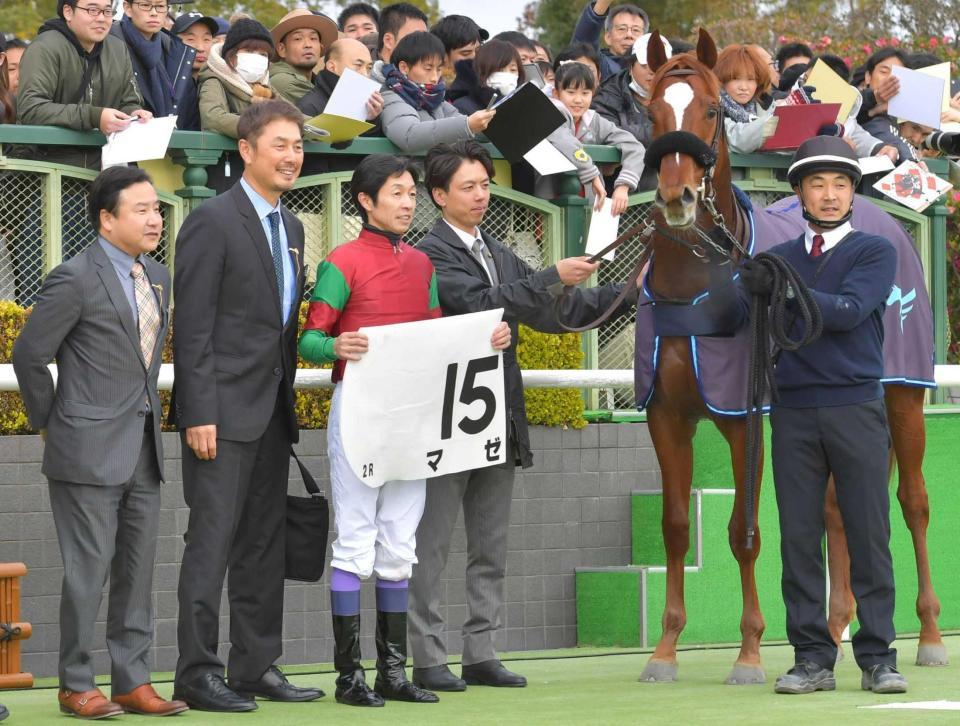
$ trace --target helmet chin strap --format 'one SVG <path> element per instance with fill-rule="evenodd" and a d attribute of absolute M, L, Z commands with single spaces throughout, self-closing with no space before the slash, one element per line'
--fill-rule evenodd
<path fill-rule="evenodd" d="M 827 230 L 837 228 L 848 222 L 852 218 L 853 210 L 853 205 L 852 201 L 847 213 L 837 220 L 820 220 L 810 213 L 806 207 L 802 194 L 797 187 L 797 194 L 801 201 L 802 215 L 805 220 L 815 225 Z"/>

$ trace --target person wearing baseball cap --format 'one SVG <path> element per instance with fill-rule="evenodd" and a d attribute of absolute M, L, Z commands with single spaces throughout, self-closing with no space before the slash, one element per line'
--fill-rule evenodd
<path fill-rule="evenodd" d="M 314 88 L 315 76 L 314 69 L 322 60 L 326 52 L 338 38 L 338 30 L 335 22 L 325 15 L 317 14 L 305 9 L 299 9 L 288 12 L 271 31 L 279 60 L 272 63 L 270 70 L 271 85 L 276 93 L 295 105 Z"/>
<path fill-rule="evenodd" d="M 194 48 L 197 52 L 193 62 L 193 78 L 197 79 L 200 71 L 206 63 L 210 49 L 218 32 L 218 24 L 216 18 L 205 16 L 200 11 L 190 11 L 179 16 L 176 20 L 171 32 L 181 40 L 185 45 Z"/>
<path fill-rule="evenodd" d="M 894 614 L 895 590 L 891 556 L 887 456 L 890 442 L 881 379 L 884 370 L 883 317 L 896 272 L 897 252 L 889 240 L 854 229 L 851 224 L 855 190 L 862 176 L 856 154 L 841 137 L 815 136 L 800 145 L 788 170 L 788 179 L 798 197 L 807 226 L 803 234 L 768 251 L 786 260 L 806 283 L 821 314 L 823 331 L 818 339 L 794 351 L 782 350 L 775 369 L 777 399 L 771 404 L 772 462 L 781 533 L 782 591 L 786 607 L 787 634 L 795 652 L 795 665 L 776 680 L 775 692 L 795 694 L 834 690 L 837 647 L 828 629 L 825 598 L 826 590 L 822 545 L 824 534 L 823 510 L 829 476 L 833 476 L 850 555 L 851 585 L 857 604 L 858 631 L 852 637 L 853 654 L 862 672 L 861 688 L 876 693 L 904 693 L 908 682 L 896 669 Z M 769 295 L 774 284 L 769 265 L 749 259 L 740 267 L 740 284 L 752 294 Z"/>

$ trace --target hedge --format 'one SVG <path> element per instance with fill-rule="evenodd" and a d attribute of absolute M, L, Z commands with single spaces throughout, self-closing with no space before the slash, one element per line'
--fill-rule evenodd
<path fill-rule="evenodd" d="M 520 367 L 530 369 L 579 369 L 583 357 L 579 334 L 550 335 L 537 332 L 525 327 L 521 327 L 517 350 Z M 583 400 L 578 389 L 535 389 L 525 392 L 528 420 L 532 424 L 578 428 L 585 426 Z M 297 391 L 297 413 L 301 428 L 308 429 L 326 428 L 331 394 L 329 389 Z M 30 312 L 10 301 L 0 301 L 0 363 L 10 363 L 14 342 Z M 0 392 L 0 435 L 27 434 L 31 431 L 20 396 L 14 392 Z M 163 362 L 172 362 L 171 335 L 167 336 L 162 355 Z M 169 392 L 161 392 L 165 415 L 169 405 Z M 298 365 L 303 368 L 331 367 L 328 365 L 320 366 L 301 360 Z M 301 329 L 304 323 L 307 305 L 303 304 L 300 311 Z"/>

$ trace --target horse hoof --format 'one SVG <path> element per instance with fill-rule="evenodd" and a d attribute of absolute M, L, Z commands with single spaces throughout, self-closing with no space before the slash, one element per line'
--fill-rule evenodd
<path fill-rule="evenodd" d="M 921 666 L 945 666 L 949 664 L 946 648 L 943 644 L 919 644 L 917 654 L 916 665 Z"/>
<path fill-rule="evenodd" d="M 732 670 L 725 681 L 725 685 L 744 685 L 763 684 L 766 682 L 764 669 L 760 666 L 754 666 L 735 664 Z"/>
<path fill-rule="evenodd" d="M 646 666 L 639 679 L 640 682 L 656 683 L 675 682 L 677 679 L 678 667 L 676 663 L 672 663 L 660 661 L 649 661 Z"/>

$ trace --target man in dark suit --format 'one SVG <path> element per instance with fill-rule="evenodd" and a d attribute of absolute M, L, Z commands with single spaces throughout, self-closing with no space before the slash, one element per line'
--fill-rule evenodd
<path fill-rule="evenodd" d="M 215 711 L 255 710 L 254 696 L 283 701 L 311 701 L 324 695 L 321 690 L 292 687 L 274 663 L 281 654 L 284 583 L 285 504 L 291 444 L 299 440 L 294 393 L 299 302 L 304 287 L 304 226 L 280 202 L 280 194 L 293 186 L 303 165 L 302 115 L 285 101 L 269 101 L 251 105 L 240 118 L 238 147 L 245 164 L 244 176 L 230 191 L 207 201 L 188 216 L 178 235 L 176 247 L 174 349 L 175 379 L 172 415 L 182 435 L 184 496 L 190 511 L 179 584 L 178 660 L 174 691 L 194 708 Z M 224 665 L 217 655 L 220 601 L 225 573 L 229 569 L 230 614 L 229 686 L 224 680 Z"/>
<path fill-rule="evenodd" d="M 525 468 L 532 465 L 520 370 L 516 358 L 517 326 L 522 323 L 545 332 L 563 332 L 554 311 L 554 301 L 565 287 L 584 283 L 598 267 L 582 258 L 568 258 L 537 272 L 528 266 L 512 250 L 479 228 L 489 203 L 493 165 L 488 153 L 476 142 L 464 141 L 451 145 L 439 144 L 426 157 L 426 186 L 443 216 L 417 248 L 429 256 L 436 270 L 440 305 L 445 316 L 502 308 L 512 333 L 512 345 L 503 353 L 508 423 L 509 450 L 507 464 L 442 476 L 428 481 L 425 510 L 417 532 L 416 565 L 410 587 L 409 629 L 414 661 L 414 684 L 431 690 L 462 691 L 467 685 L 526 686 L 526 678 L 506 670 L 497 657 L 493 639 L 500 627 L 507 549 L 507 534 L 516 464 Z M 462 506 L 468 543 L 466 579 L 468 618 L 463 627 L 462 680 L 447 668 L 440 600 L 440 579 L 447 561 L 452 531 Z M 609 285 L 585 290 L 571 289 L 564 299 L 559 316 L 569 325 L 588 325 L 613 303 L 624 286 Z M 634 290 L 622 302 L 616 314 L 630 313 L 637 297 Z"/>
<path fill-rule="evenodd" d="M 88 720 L 130 712 L 167 716 L 188 709 L 185 703 L 161 700 L 150 684 L 149 658 L 153 631 L 152 582 L 158 526 L 163 459 L 157 382 L 167 322 L 171 280 L 165 267 L 145 255 L 156 249 L 163 231 L 158 198 L 148 175 L 138 168 L 117 167 L 104 171 L 92 184 L 88 203 L 90 219 L 100 238 L 77 256 L 55 268 L 45 280 L 31 314 L 13 349 L 13 363 L 30 423 L 45 439 L 42 471 L 49 479 L 50 500 L 64 566 L 60 611 L 59 703 L 62 711 Z M 95 687 L 91 653 L 97 615 L 108 574 L 110 587 L 106 638 L 112 664 L 112 702 Z M 56 388 L 47 366 L 55 357 L 59 368 Z"/>

